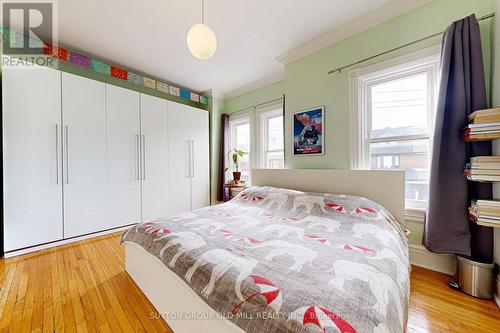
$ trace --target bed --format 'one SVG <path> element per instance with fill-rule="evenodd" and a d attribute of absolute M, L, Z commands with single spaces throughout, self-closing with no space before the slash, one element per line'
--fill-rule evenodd
<path fill-rule="evenodd" d="M 144 222 L 125 231 L 121 239 L 126 248 L 126 269 L 132 278 L 175 332 L 203 331 L 210 332 L 404 332 L 406 327 L 409 287 L 409 264 L 405 228 L 397 222 L 404 219 L 404 173 L 399 171 L 293 170 L 254 170 L 252 174 L 253 185 L 228 202 L 169 217 Z"/>

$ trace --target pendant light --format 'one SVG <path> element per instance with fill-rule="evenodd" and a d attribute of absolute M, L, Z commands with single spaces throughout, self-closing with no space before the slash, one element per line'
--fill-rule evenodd
<path fill-rule="evenodd" d="M 214 32 L 208 25 L 204 24 L 204 0 L 202 0 L 202 6 L 201 23 L 193 25 L 188 31 L 186 40 L 188 48 L 194 57 L 201 60 L 206 60 L 210 58 L 215 54 L 217 47 L 217 39 Z"/>

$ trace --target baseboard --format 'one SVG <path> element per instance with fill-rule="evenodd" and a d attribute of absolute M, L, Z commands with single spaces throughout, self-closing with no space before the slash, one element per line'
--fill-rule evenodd
<path fill-rule="evenodd" d="M 4 258 L 10 258 L 16 256 L 30 253 L 53 247 L 64 245 L 69 243 L 76 242 L 83 240 L 108 234 L 117 232 L 122 231 L 128 228 L 133 224 L 125 226 L 93 233 L 71 238 L 53 242 L 48 243 L 18 250 L 7 252 L 4 253 Z"/>
<path fill-rule="evenodd" d="M 436 271 L 450 275 L 454 275 L 456 270 L 456 260 L 455 255 L 447 254 L 439 254 L 433 253 L 429 251 L 422 245 L 409 244 L 409 248 L 410 256 L 410 261 L 413 265 Z"/>

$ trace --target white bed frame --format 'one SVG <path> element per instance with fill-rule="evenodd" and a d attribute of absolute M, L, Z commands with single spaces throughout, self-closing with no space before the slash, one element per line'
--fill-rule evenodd
<path fill-rule="evenodd" d="M 158 259 L 134 243 L 125 243 L 125 266 L 128 273 L 169 325 L 176 333 L 201 332 L 228 333 L 243 332 L 243 330 L 227 319 L 220 319 L 217 313 L 210 307 L 179 277 L 171 271 Z M 265 185 L 285 188 L 309 192 L 316 192 L 357 195 L 366 197 L 384 206 L 400 223 L 404 223 L 404 206 L 405 188 L 403 171 L 331 170 L 275 170 L 255 169 L 252 173 L 252 185 Z M 212 318 L 207 320 L 187 318 L 194 313 L 202 318 Z"/>

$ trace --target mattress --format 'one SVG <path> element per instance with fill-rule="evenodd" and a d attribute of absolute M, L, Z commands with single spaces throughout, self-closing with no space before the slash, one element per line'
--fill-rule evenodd
<path fill-rule="evenodd" d="M 247 332 L 400 332 L 405 330 L 409 289 L 409 271 L 408 248 L 403 227 L 380 205 L 368 199 L 356 196 L 302 192 L 270 187 L 251 187 L 226 203 L 143 223 L 129 229 L 123 233 L 121 241 L 134 243 L 161 261 L 215 311 Z"/>

